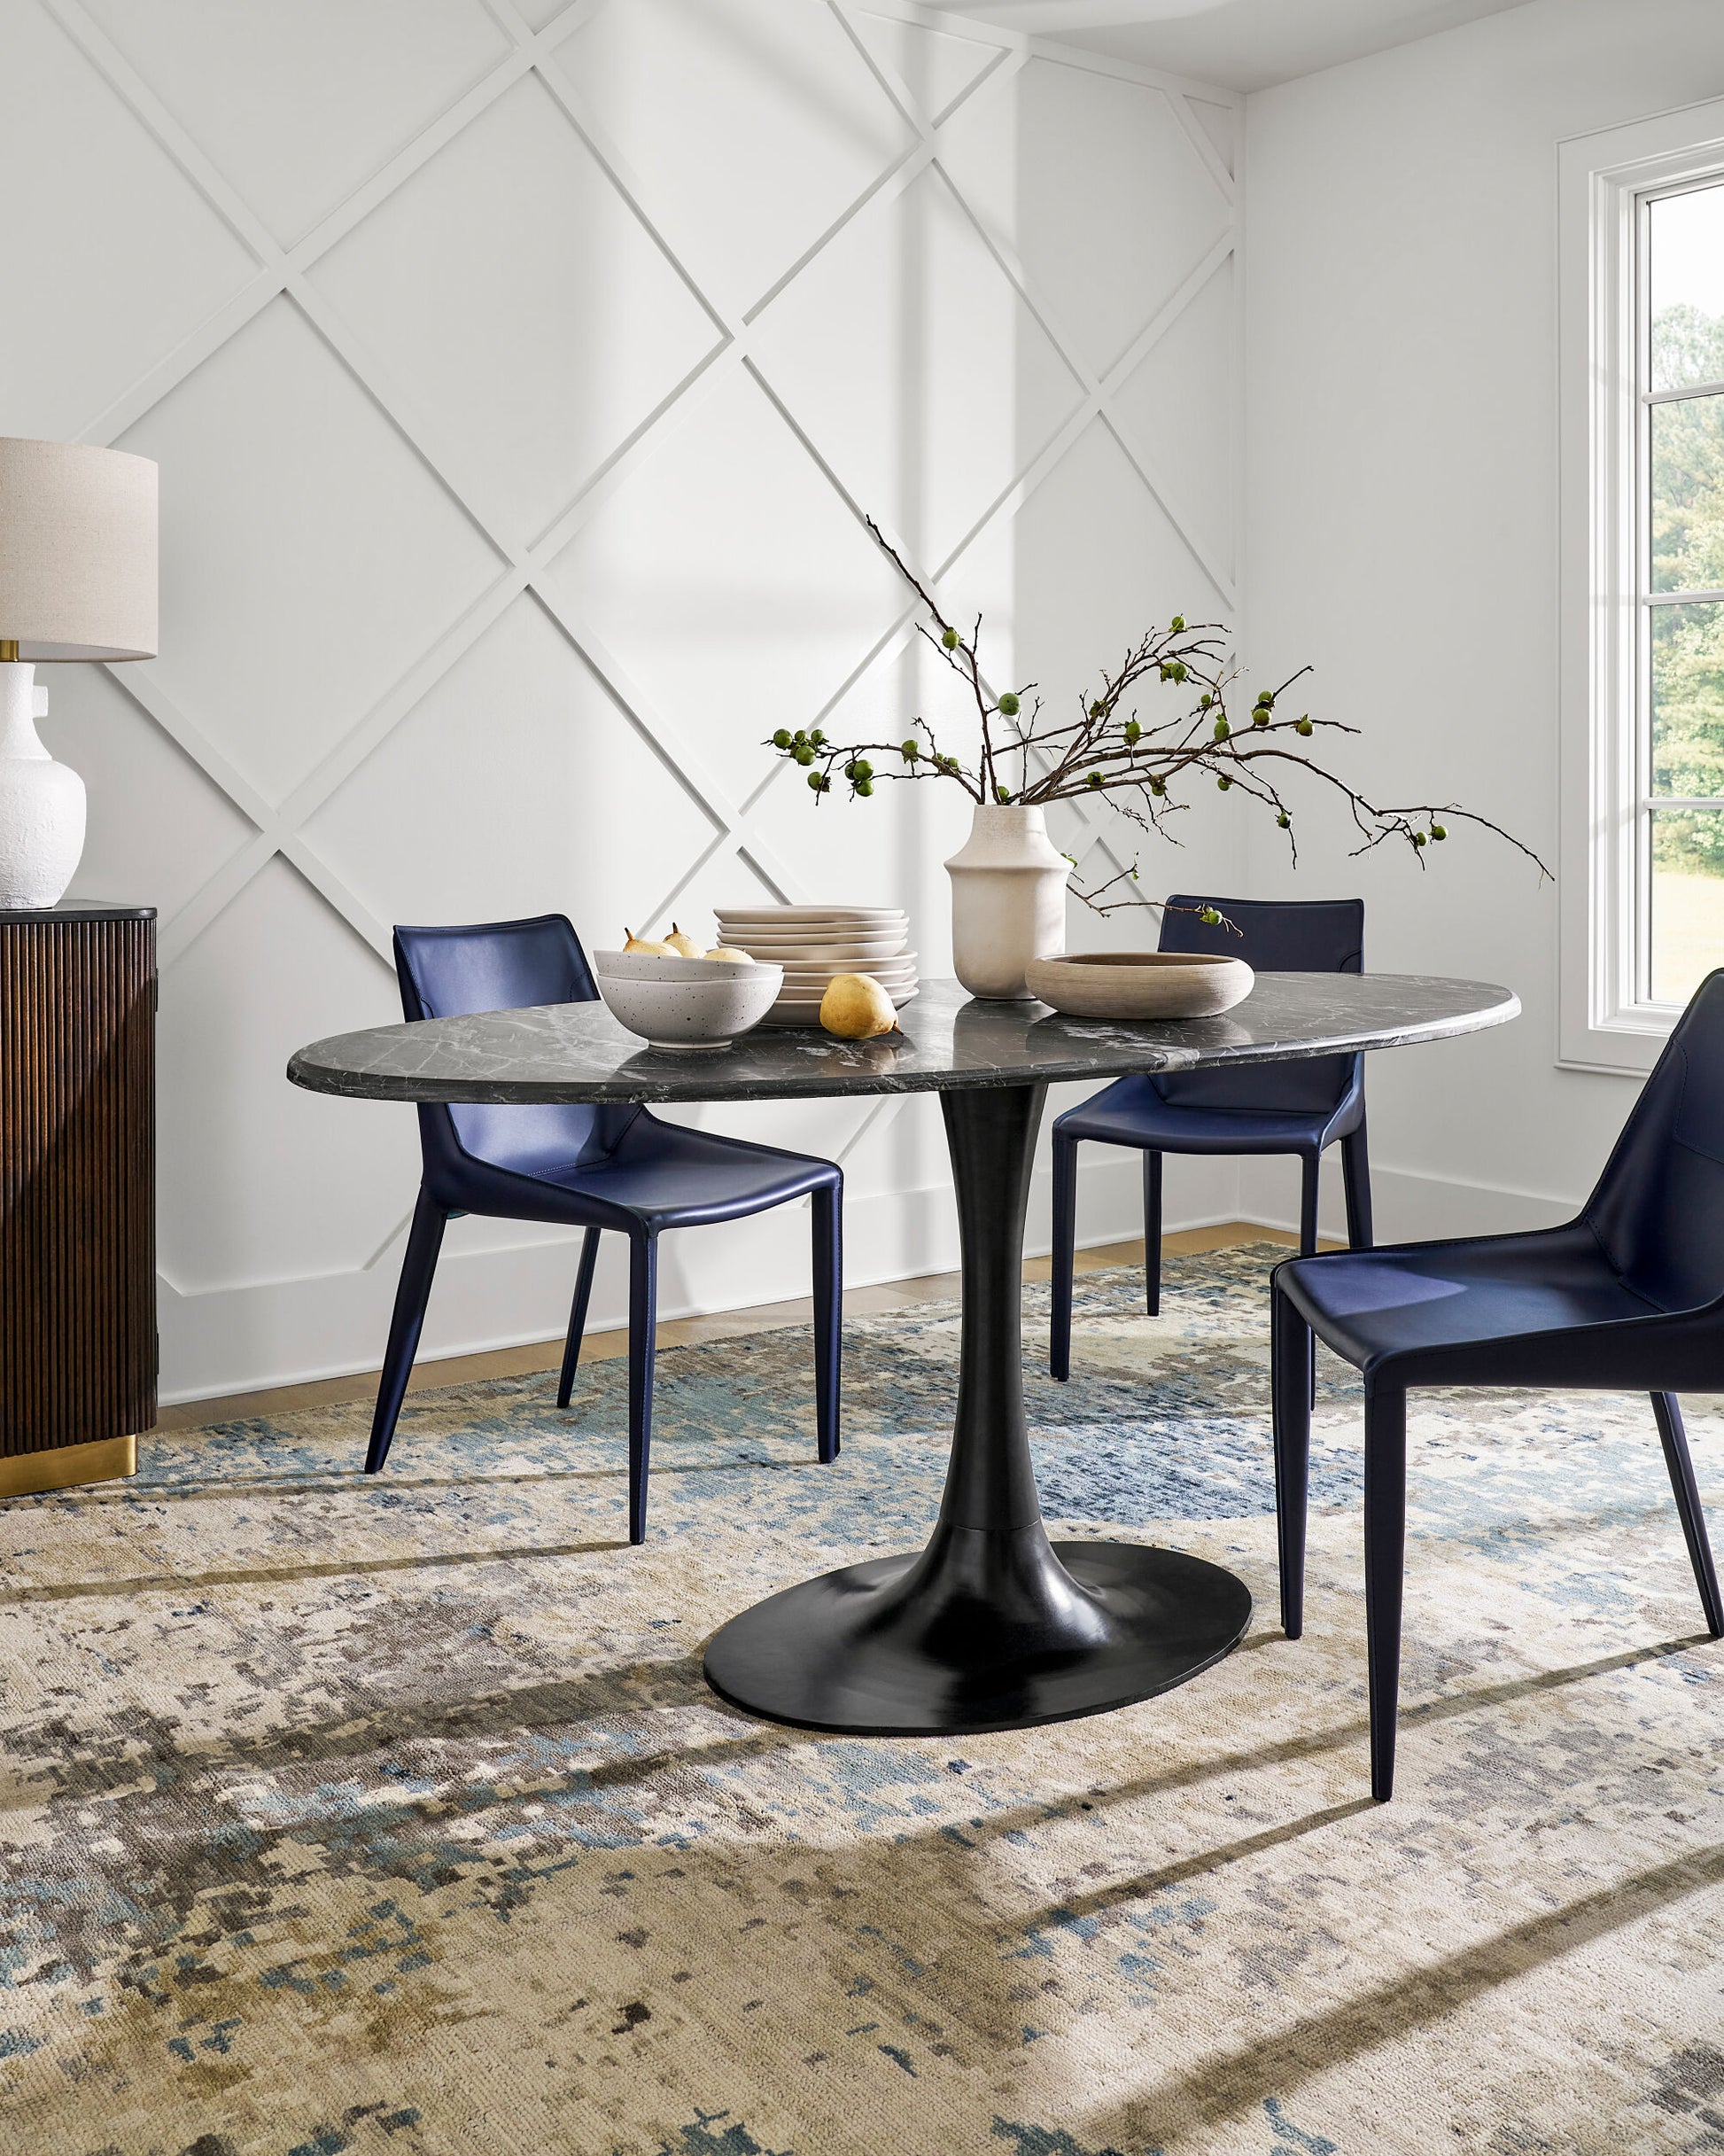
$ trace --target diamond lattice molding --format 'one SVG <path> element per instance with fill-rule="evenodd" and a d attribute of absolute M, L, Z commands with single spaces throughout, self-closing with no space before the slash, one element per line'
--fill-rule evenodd
<path fill-rule="evenodd" d="M 670 880 L 652 920 L 663 920 L 695 880 L 733 859 L 783 900 L 806 895 L 774 847 L 767 821 L 780 767 L 743 791 L 722 776 L 680 718 L 651 696 L 597 627 L 547 575 L 556 558 L 675 428 L 696 422 L 704 404 L 740 371 L 764 396 L 812 468 L 858 525 L 865 513 L 758 353 L 757 326 L 776 299 L 859 216 L 929 175 L 945 190 L 1078 385 L 1073 411 L 939 560 L 915 563 L 927 580 L 936 584 L 1025 503 L 1098 420 L 1161 514 L 1230 607 L 1236 598 L 1228 569 L 1200 540 L 1172 487 L 1115 409 L 1121 389 L 1235 249 L 1235 184 L 1180 83 L 1151 72 L 893 0 L 872 0 L 868 13 L 967 37 L 991 56 L 933 119 L 860 31 L 855 0 L 820 0 L 902 129 L 905 147 L 746 307 L 730 308 L 707 290 L 646 207 L 648 192 L 570 73 L 570 43 L 607 0 L 575 0 L 535 30 L 512 0 L 478 0 L 508 43 L 497 65 L 294 244 L 283 245 L 78 0 L 40 0 L 83 57 L 256 261 L 256 275 L 86 428 L 83 439 L 107 444 L 124 435 L 275 301 L 284 295 L 496 556 L 496 576 L 280 802 L 271 802 L 237 767 L 205 725 L 145 669 L 121 669 L 113 678 L 251 823 L 252 835 L 162 926 L 162 963 L 169 968 L 279 854 L 381 959 L 389 956 L 389 931 L 305 835 L 316 813 L 521 595 L 529 593 L 602 686 L 615 712 L 701 814 L 711 835 Z M 712 325 L 712 346 L 588 475 L 544 531 L 523 532 L 496 508 L 488 474 L 433 412 L 423 409 L 310 278 L 316 264 L 527 75 L 535 76 L 636 223 Z M 1037 57 L 1140 85 L 1163 100 L 1224 211 L 1226 228 L 1104 373 L 1091 368 L 1012 243 L 968 196 L 942 153 L 958 121 L 999 101 Z M 914 606 L 901 607 L 806 722 L 823 719 L 874 670 L 892 664 L 914 634 Z M 1105 822 L 1083 804 L 1073 806 L 1084 853 L 1109 845 Z M 896 1106 L 881 1102 L 853 1131 L 843 1151 L 850 1155 Z"/>

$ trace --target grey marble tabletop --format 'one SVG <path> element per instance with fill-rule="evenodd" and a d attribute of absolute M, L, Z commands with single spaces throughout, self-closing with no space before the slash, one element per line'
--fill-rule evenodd
<path fill-rule="evenodd" d="M 1521 1008 L 1511 991 L 1488 984 L 1437 977 L 1260 972 L 1249 997 L 1221 1017 L 1132 1024 L 1060 1016 L 1042 1004 L 974 1001 L 955 981 L 929 981 L 899 1015 L 904 1037 L 849 1044 L 814 1030 L 759 1027 L 720 1052 L 655 1049 L 625 1030 L 600 1002 L 557 1005 L 383 1026 L 323 1039 L 297 1051 L 286 1075 L 304 1089 L 358 1099 L 454 1103 L 561 1101 L 664 1102 L 959 1090 L 1280 1060 L 1400 1046 L 1467 1033 L 1509 1022 Z"/>

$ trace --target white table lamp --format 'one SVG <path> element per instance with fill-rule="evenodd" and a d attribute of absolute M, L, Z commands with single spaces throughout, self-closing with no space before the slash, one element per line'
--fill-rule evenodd
<path fill-rule="evenodd" d="M 103 662 L 153 657 L 156 650 L 158 572 L 157 466 L 137 455 L 91 447 L 0 437 L 0 909 L 50 907 L 60 899 L 77 868 L 85 836 L 85 791 L 79 775 L 53 759 L 36 735 L 35 721 L 47 711 L 47 691 L 35 687 L 36 665 L 69 661 Z"/>

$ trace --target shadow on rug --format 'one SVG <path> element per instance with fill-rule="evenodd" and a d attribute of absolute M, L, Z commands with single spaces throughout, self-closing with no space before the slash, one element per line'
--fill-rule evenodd
<path fill-rule="evenodd" d="M 1145 1319 L 1135 1273 L 1082 1279 L 1071 1385 L 1030 1384 L 1045 1512 L 1064 1527 L 1170 1542 L 1239 1570 L 1258 1600 L 1253 1632 L 1224 1664 L 1161 1700 L 1079 1724 L 962 1741 L 832 1740 L 748 1722 L 703 1689 L 701 1641 L 737 1608 L 813 1570 L 922 1541 L 937 1505 L 955 1373 L 956 1313 L 944 1304 L 848 1327 L 844 1454 L 817 1465 L 807 1342 L 791 1331 L 662 1356 L 649 1543 L 623 1542 L 625 1365 L 593 1365 L 563 1416 L 546 1377 L 415 1395 L 383 1478 L 361 1476 L 367 1413 L 357 1405 L 151 1438 L 136 1481 L 4 1506 L 0 2147 L 70 2156 L 1412 2156 L 1724 2150 L 1724 1765 L 1718 1686 L 1645 1401 L 1577 1396 L 1416 1397 L 1401 1784 L 1391 1808 L 1367 1802 L 1356 1399 L 1348 1371 L 1326 1364 L 1319 1399 L 1309 1635 L 1290 1646 L 1276 1629 L 1263 1247 L 1169 1263 L 1163 1318 Z M 1696 1452 L 1716 1503 L 1720 1425 L 1696 1413 Z M 1025 1291 L 1029 1357 L 1045 1349 L 1045 1288 Z"/>

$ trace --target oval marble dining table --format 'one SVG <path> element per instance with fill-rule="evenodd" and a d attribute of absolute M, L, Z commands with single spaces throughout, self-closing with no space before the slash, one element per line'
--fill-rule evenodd
<path fill-rule="evenodd" d="M 1133 1024 L 1064 1017 L 1038 1004 L 972 1001 L 954 982 L 930 982 L 901 1013 L 902 1038 L 847 1044 L 816 1031 L 759 1028 L 721 1052 L 653 1050 L 623 1030 L 600 1003 L 579 1003 L 384 1026 L 319 1041 L 293 1055 L 287 1076 L 311 1091 L 374 1101 L 675 1103 L 934 1091 L 941 1095 L 956 1187 L 963 1300 L 959 1388 L 947 1482 L 936 1525 L 924 1550 L 850 1566 L 787 1588 L 732 1618 L 707 1645 L 705 1674 L 718 1693 L 748 1712 L 799 1726 L 866 1734 L 959 1734 L 1018 1727 L 1105 1711 L 1171 1688 L 1224 1657 L 1246 1630 L 1252 1605 L 1246 1585 L 1225 1568 L 1172 1549 L 1099 1540 L 1050 1542 L 1041 1519 L 1023 1411 L 1021 1328 L 1021 1250 L 1036 1138 L 1047 1085 L 1409 1046 L 1507 1023 L 1520 1008 L 1510 991 L 1468 980 L 1409 976 L 1263 972 L 1246 1000 L 1218 1018 Z"/>

